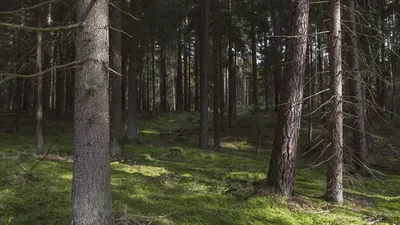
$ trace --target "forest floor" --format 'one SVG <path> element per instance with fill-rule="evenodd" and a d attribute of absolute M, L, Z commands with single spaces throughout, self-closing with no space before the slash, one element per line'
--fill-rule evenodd
<path fill-rule="evenodd" d="M 357 175 L 345 174 L 345 202 L 343 206 L 328 205 L 322 198 L 326 185 L 326 166 L 320 156 L 321 148 L 298 158 L 295 182 L 295 196 L 291 201 L 272 194 L 259 196 L 260 190 L 253 184 L 266 177 L 274 134 L 276 119 L 271 116 L 262 115 L 262 154 L 256 155 L 252 145 L 253 139 L 252 116 L 240 113 L 232 128 L 222 133 L 222 148 L 218 151 L 202 151 L 196 148 L 198 131 L 197 127 L 199 115 L 195 113 L 169 113 L 158 117 L 141 121 L 139 142 L 125 145 L 125 155 L 111 162 L 113 202 L 117 224 L 131 225 L 150 224 L 205 224 L 210 225 L 217 224 L 238 225 L 253 224 L 400 224 L 400 154 L 395 150 L 400 149 L 399 135 L 389 131 L 383 135 L 374 137 L 374 148 L 371 158 L 375 165 Z M 38 156 L 34 156 L 35 122 L 33 118 L 23 118 L 19 135 L 7 132 L 13 127 L 12 115 L 3 117 L 0 122 L 0 224 L 54 224 L 58 225 L 69 224 L 71 197 L 73 133 L 73 124 L 70 119 L 49 121 L 49 135 L 45 138 L 46 150 L 50 152 L 45 159 L 39 163 Z M 304 122 L 301 135 L 304 141 L 307 136 L 307 124 Z M 316 127 L 315 132 L 323 133 L 321 128 Z M 212 134 L 210 125 L 210 142 L 212 142 Z"/>

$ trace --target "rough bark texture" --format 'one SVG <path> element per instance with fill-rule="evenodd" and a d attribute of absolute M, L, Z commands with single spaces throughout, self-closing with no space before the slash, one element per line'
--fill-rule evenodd
<path fill-rule="evenodd" d="M 306 56 L 309 12 L 309 0 L 301 0 L 296 2 L 292 1 L 291 6 L 290 34 L 298 37 L 287 40 L 287 62 L 291 62 L 285 66 L 285 75 L 282 81 L 282 88 L 280 93 L 282 105 L 279 108 L 277 127 L 275 133 L 275 137 L 268 175 L 267 184 L 272 186 L 276 192 L 287 197 L 292 197 L 295 168 L 296 153 L 298 149 L 301 114 L 302 107 L 303 91 L 304 76 L 306 64 Z"/>
<path fill-rule="evenodd" d="M 199 147 L 202 149 L 206 149 L 208 146 L 208 101 L 208 59 L 209 55 L 208 51 L 209 47 L 209 34 L 208 30 L 209 18 L 209 0 L 200 0 L 201 12 L 201 26 L 200 31 L 201 29 L 200 38 L 200 124 Z"/>
<path fill-rule="evenodd" d="M 114 224 L 114 219 L 112 207 L 110 173 L 109 145 L 110 141 L 109 134 L 109 118 L 108 89 L 109 85 L 108 72 L 109 55 L 108 16 L 109 4 L 107 0 L 79 0 L 77 4 L 77 22 L 83 22 L 83 27 L 77 31 L 76 40 L 77 59 L 83 61 L 82 67 L 76 70 L 76 79 L 74 125 L 75 130 L 74 143 L 73 171 L 72 192 L 72 206 L 71 225 L 110 225 Z"/>
<path fill-rule="evenodd" d="M 342 182 L 343 174 L 343 118 L 342 95 L 342 65 L 341 58 L 342 60 L 341 47 L 341 17 L 340 0 L 332 0 L 332 31 L 330 43 L 330 53 L 331 79 L 331 89 L 332 93 L 331 114 L 329 131 L 329 135 L 331 143 L 330 150 L 330 159 L 327 164 L 327 190 L 325 196 L 328 201 L 339 204 L 343 203 L 343 186 Z"/>
<path fill-rule="evenodd" d="M 352 115 L 353 138 L 353 161 L 356 172 L 365 165 L 367 164 L 367 150 L 365 132 L 365 128 L 364 107 L 362 89 L 363 80 L 360 71 L 358 57 L 358 46 L 357 41 L 355 17 L 354 6 L 354 0 L 347 0 L 348 11 L 349 19 L 348 18 L 349 23 L 348 26 L 350 30 L 348 32 L 347 43 L 349 50 L 348 49 L 347 64 L 349 69 L 351 84 L 351 100 L 353 105 L 351 109 L 353 116 Z"/>
<path fill-rule="evenodd" d="M 112 59 L 111 68 L 119 74 L 110 74 L 112 78 L 112 99 L 111 103 L 112 105 L 111 109 L 110 138 L 110 151 L 112 156 L 121 155 L 123 150 L 122 121 L 122 77 L 120 74 L 122 74 L 122 47 L 121 45 L 122 37 L 120 32 L 116 31 L 112 33 L 111 47 L 112 45 Z M 119 30 L 122 28 L 121 19 L 121 13 L 118 9 L 113 8 L 111 12 L 111 18 L 113 27 Z M 120 8 L 122 7 L 122 0 L 114 0 L 115 5 Z"/>

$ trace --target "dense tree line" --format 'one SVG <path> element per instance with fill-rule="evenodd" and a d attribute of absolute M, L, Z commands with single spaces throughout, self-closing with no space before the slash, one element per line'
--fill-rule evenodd
<path fill-rule="evenodd" d="M 371 119 L 397 120 L 399 103 L 397 96 L 399 22 L 400 2 L 377 0 L 363 1 L 345 0 L 315 1 L 207 0 L 165 0 L 98 1 L 80 0 L 73 1 L 59 0 L 2 0 L 0 4 L 0 112 L 15 114 L 15 133 L 20 131 L 20 118 L 24 115 L 35 115 L 37 121 L 36 154 L 43 154 L 43 137 L 49 133 L 48 119 L 73 116 L 75 123 L 72 224 L 114 224 L 111 204 L 109 155 L 122 156 L 124 143 L 123 128 L 125 122 L 127 140 L 134 141 L 138 140 L 140 118 L 170 111 L 199 112 L 199 149 L 221 149 L 220 133 L 232 127 L 237 116 L 237 105 L 253 105 L 255 154 L 260 154 L 263 150 L 260 140 L 260 122 L 264 113 L 278 117 L 267 180 L 262 183 L 263 188 L 272 187 L 274 191 L 287 197 L 292 197 L 296 163 L 299 153 L 304 154 L 315 150 L 314 145 L 319 144 L 318 150 L 328 149 L 325 162 L 327 166 L 327 188 L 325 198 L 329 201 L 341 204 L 343 200 L 343 183 L 344 163 L 349 162 L 351 172 L 356 173 L 369 164 L 368 151 L 371 146 Z M 328 137 L 321 141 L 313 135 L 313 121 L 326 124 Z M 308 119 L 308 147 L 300 146 L 301 117 Z M 209 144 L 209 110 L 212 110 L 213 142 Z M 343 133 L 348 128 L 352 136 L 345 140 Z"/>

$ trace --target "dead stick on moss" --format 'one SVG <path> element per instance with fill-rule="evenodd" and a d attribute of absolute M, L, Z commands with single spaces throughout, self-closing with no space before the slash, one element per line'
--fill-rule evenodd
<path fill-rule="evenodd" d="M 59 140 L 67 131 L 67 130 L 71 128 L 71 125 L 69 126 L 60 134 L 51 142 L 48 148 L 46 153 L 35 165 L 30 168 L 29 173 L 31 176 L 32 174 L 33 169 L 45 159 L 50 153 L 50 151 L 55 142 Z"/>

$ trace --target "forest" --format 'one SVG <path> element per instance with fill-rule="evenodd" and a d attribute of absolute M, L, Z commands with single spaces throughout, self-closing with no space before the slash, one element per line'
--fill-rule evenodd
<path fill-rule="evenodd" d="M 400 0 L 0 0 L 0 224 L 142 225 L 247 224 L 400 224 L 400 103 L 397 88 L 400 83 Z"/>

